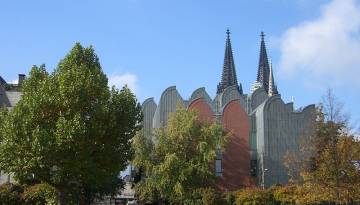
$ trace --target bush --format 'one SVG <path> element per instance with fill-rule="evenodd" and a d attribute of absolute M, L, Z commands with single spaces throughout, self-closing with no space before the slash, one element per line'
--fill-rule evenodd
<path fill-rule="evenodd" d="M 203 205 L 207 204 L 212 205 L 216 205 L 215 200 L 216 202 L 216 194 L 214 189 L 210 188 L 199 188 L 195 190 L 187 196 L 184 197 L 186 197 L 183 201 L 184 204 L 196 204 Z"/>
<path fill-rule="evenodd" d="M 237 205 L 275 205 L 277 204 L 271 191 L 269 190 L 264 190 L 247 188 L 245 189 L 243 189 L 238 192 L 237 191 L 235 203 Z"/>
<path fill-rule="evenodd" d="M 235 203 L 236 195 L 235 197 L 236 193 L 232 192 L 228 192 L 223 194 L 222 193 L 222 198 L 224 203 L 222 204 L 227 205 L 234 205 Z"/>
<path fill-rule="evenodd" d="M 42 184 L 37 184 L 26 188 L 22 196 L 22 199 L 25 205 L 57 205 L 59 200 L 59 198 L 58 193 L 55 188 L 50 185 L 46 183 L 40 183 Z"/>
<path fill-rule="evenodd" d="M 272 192 L 275 200 L 277 201 L 279 205 L 294 205 L 296 204 L 297 194 L 298 194 L 297 191 L 298 187 L 294 185 L 289 185 L 287 186 L 276 186 L 272 188 L 271 189 Z"/>
<path fill-rule="evenodd" d="M 0 205 L 16 205 L 21 204 L 21 194 L 23 190 L 22 186 L 16 184 L 6 183 L 1 185 L 0 186 Z"/>
<path fill-rule="evenodd" d="M 187 196 L 186 197 L 181 204 L 192 205 L 233 205 L 228 203 L 227 202 L 225 198 L 225 195 L 221 194 L 214 189 L 212 188 L 199 188 L 195 190 Z"/>
<path fill-rule="evenodd" d="M 218 203 L 216 203 L 217 198 L 218 198 L 216 193 L 214 189 L 210 188 L 202 188 L 204 189 L 199 189 L 199 192 L 201 196 L 202 202 L 202 204 L 214 205 Z"/>
<path fill-rule="evenodd" d="M 303 186 L 291 185 L 284 186 L 280 185 L 276 185 L 266 190 L 254 189 L 249 188 L 240 190 L 235 194 L 235 204 L 238 205 L 330 205 L 339 204 L 344 205 L 350 203 L 344 202 L 340 203 L 336 203 L 329 191 L 317 185 L 310 186 L 302 185 Z M 355 205 L 360 205 L 360 203 L 356 202 L 351 203 Z"/>

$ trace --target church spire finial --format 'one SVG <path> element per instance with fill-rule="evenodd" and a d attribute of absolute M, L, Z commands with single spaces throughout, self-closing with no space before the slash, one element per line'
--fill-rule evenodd
<path fill-rule="evenodd" d="M 263 33 L 265 32 L 261 32 L 260 37 L 261 35 L 261 40 L 264 41 L 265 34 Z"/>
<path fill-rule="evenodd" d="M 257 75 L 257 79 L 256 81 L 261 84 L 264 88 L 267 93 L 269 90 L 269 76 L 270 72 L 268 59 L 267 54 L 264 37 L 266 37 L 265 36 L 264 32 L 261 32 L 260 37 L 261 35 L 260 53 L 259 58 L 259 62 Z"/>
<path fill-rule="evenodd" d="M 234 62 L 232 50 L 230 36 L 230 32 L 229 27 L 226 32 L 227 36 L 226 43 L 224 61 L 222 74 L 221 81 L 217 88 L 217 94 L 218 94 L 224 91 L 224 89 L 230 86 L 236 85 L 239 91 L 239 85 L 238 85 Z"/>
<path fill-rule="evenodd" d="M 231 32 L 230 31 L 228 27 L 226 32 L 227 36 L 227 40 L 228 38 L 229 40 Z"/>

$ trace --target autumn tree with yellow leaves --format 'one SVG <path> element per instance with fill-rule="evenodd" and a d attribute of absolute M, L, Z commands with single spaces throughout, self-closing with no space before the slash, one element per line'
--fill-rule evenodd
<path fill-rule="evenodd" d="M 289 169 L 293 182 L 299 183 L 297 195 L 302 196 L 297 198 L 297 204 L 320 204 L 326 202 L 331 202 L 337 204 L 346 204 L 359 203 L 360 201 L 360 142 L 354 135 L 349 127 L 348 118 L 342 111 L 342 105 L 336 99 L 330 89 L 318 107 L 317 120 L 314 134 L 308 137 L 305 144 L 302 144 L 302 159 L 297 158 L 290 154 L 287 157 L 286 165 Z M 299 170 L 298 175 L 296 174 L 296 170 Z M 296 180 L 296 176 L 301 177 Z"/>

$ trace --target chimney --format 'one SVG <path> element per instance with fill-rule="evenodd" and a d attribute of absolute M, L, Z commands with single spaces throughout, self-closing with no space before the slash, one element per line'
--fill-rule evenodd
<path fill-rule="evenodd" d="M 18 85 L 21 86 L 25 78 L 25 74 L 18 74 Z"/>

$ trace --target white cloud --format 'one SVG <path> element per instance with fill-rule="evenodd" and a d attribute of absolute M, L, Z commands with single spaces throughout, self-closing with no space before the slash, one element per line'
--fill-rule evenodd
<path fill-rule="evenodd" d="M 129 73 L 123 73 L 125 74 L 115 75 L 111 75 L 109 78 L 109 86 L 114 86 L 119 89 L 123 89 L 121 88 L 126 85 L 130 88 L 132 92 L 136 93 L 137 89 L 137 76 L 133 74 Z"/>
<path fill-rule="evenodd" d="M 18 84 L 18 79 L 16 79 L 11 81 L 10 80 L 10 84 Z"/>
<path fill-rule="evenodd" d="M 333 0 L 321 9 L 321 14 L 318 18 L 311 21 L 306 21 L 288 29 L 282 36 L 280 40 L 281 57 L 280 58 L 280 73 L 288 77 L 295 76 L 303 76 L 309 82 L 321 85 L 341 85 L 360 86 L 360 81 L 358 76 L 360 73 L 360 8 L 357 4 L 356 0 Z"/>

